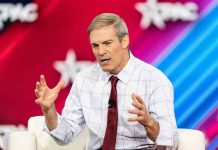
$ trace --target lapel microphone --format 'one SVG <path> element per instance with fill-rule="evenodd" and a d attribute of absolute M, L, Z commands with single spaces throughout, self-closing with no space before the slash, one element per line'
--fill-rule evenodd
<path fill-rule="evenodd" d="M 113 99 L 109 99 L 108 104 L 108 108 L 112 108 L 114 105 L 114 100 Z"/>

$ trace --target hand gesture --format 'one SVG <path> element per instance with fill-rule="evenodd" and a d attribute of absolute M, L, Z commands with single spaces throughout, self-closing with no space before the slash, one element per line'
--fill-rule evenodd
<path fill-rule="evenodd" d="M 141 97 L 140 97 L 134 93 L 131 95 L 133 100 L 132 105 L 135 106 L 135 110 L 130 110 L 128 111 L 129 113 L 137 115 L 136 117 L 132 118 L 128 118 L 128 121 L 132 122 L 137 121 L 141 124 L 143 125 L 147 132 L 147 136 L 153 141 L 155 141 L 158 135 L 160 130 L 159 123 L 154 119 L 152 117 L 149 113 L 145 106 L 144 102 Z"/>
<path fill-rule="evenodd" d="M 37 98 L 35 101 L 35 102 L 41 106 L 43 111 L 46 112 L 44 111 L 49 111 L 53 106 L 54 108 L 54 101 L 55 101 L 57 97 L 59 92 L 64 85 L 64 81 L 62 80 L 53 88 L 52 89 L 47 86 L 45 78 L 43 75 L 40 75 L 40 80 L 36 82 L 36 85 L 35 94 Z"/>
<path fill-rule="evenodd" d="M 132 118 L 128 118 L 128 121 L 132 122 L 137 121 L 145 127 L 146 127 L 149 122 L 150 122 L 151 118 L 151 117 L 148 111 L 145 106 L 144 102 L 141 97 L 140 97 L 134 93 L 131 95 L 133 100 L 132 104 L 135 108 L 135 110 L 130 110 L 128 111 L 129 113 L 137 115 L 137 117 Z"/>

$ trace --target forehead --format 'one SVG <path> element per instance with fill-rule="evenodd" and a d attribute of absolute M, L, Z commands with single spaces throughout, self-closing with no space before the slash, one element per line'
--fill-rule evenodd
<path fill-rule="evenodd" d="M 114 28 L 113 25 L 108 25 L 110 26 L 99 27 L 101 28 L 95 29 L 90 33 L 90 42 L 92 43 L 96 43 L 109 40 L 113 40 L 113 39 L 117 38 L 117 36 Z"/>

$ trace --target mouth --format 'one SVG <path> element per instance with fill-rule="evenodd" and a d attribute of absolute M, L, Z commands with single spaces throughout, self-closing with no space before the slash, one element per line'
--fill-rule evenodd
<path fill-rule="evenodd" d="M 107 64 L 110 60 L 110 58 L 108 59 L 100 59 L 100 64 L 103 65 Z"/>

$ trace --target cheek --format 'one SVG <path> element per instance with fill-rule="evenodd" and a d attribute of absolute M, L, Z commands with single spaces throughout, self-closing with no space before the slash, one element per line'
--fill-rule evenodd
<path fill-rule="evenodd" d="M 96 60 L 98 55 L 96 50 L 92 50 L 93 54 L 96 58 Z"/>
<path fill-rule="evenodd" d="M 118 50 L 114 52 L 113 55 L 114 58 L 116 62 L 118 62 L 122 59 L 123 55 L 124 54 L 120 51 L 122 50 Z"/>
<path fill-rule="evenodd" d="M 115 67 L 120 64 L 121 58 L 123 56 L 121 56 L 117 54 L 115 54 L 113 58 L 112 64 L 114 68 Z"/>

